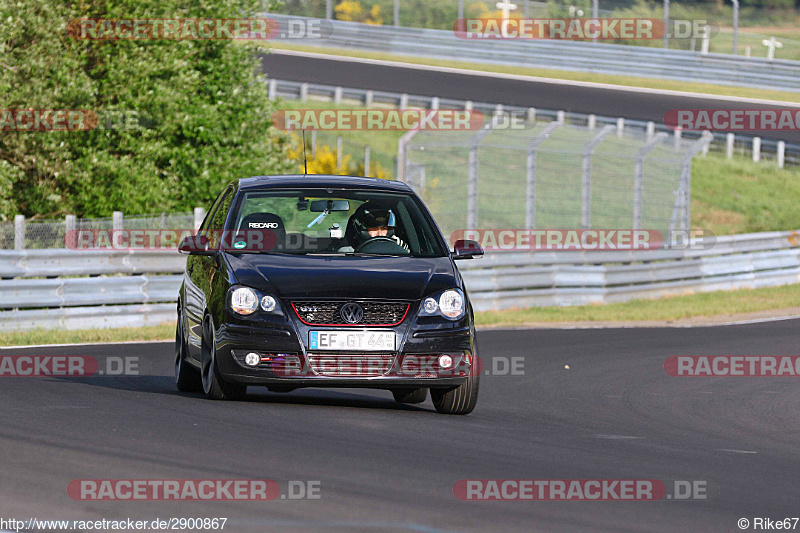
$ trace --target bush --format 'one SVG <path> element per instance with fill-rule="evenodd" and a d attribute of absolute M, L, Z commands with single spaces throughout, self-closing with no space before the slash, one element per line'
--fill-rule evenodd
<path fill-rule="evenodd" d="M 210 203 L 224 183 L 244 176 L 287 171 L 287 137 L 269 126 L 273 107 L 264 84 L 256 79 L 258 65 L 252 48 L 230 40 L 138 40 L 94 41 L 71 38 L 66 31 L 69 21 L 82 18 L 235 18 L 262 11 L 262 0 L 84 0 L 58 0 L 38 1 L 0 0 L 0 91 L 3 109 L 83 109 L 106 113 L 112 111 L 138 116 L 141 130 L 97 128 L 89 131 L 29 132 L 4 132 L 0 138 L 0 217 L 6 218 L 18 213 L 51 217 L 71 212 L 81 216 L 106 216 L 116 209 L 130 213 L 182 210 Z"/>

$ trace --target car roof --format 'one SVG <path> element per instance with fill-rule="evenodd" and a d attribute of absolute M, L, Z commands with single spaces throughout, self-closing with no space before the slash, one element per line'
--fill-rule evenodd
<path fill-rule="evenodd" d="M 392 191 L 407 192 L 411 190 L 406 184 L 398 181 L 375 178 L 334 175 L 274 175 L 270 176 L 258 176 L 239 179 L 239 190 L 253 190 L 273 188 L 295 187 L 314 188 L 362 188 Z"/>

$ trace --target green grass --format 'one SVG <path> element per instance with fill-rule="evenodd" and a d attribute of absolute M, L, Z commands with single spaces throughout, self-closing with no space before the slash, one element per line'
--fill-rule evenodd
<path fill-rule="evenodd" d="M 800 102 L 800 93 L 781 91 L 698 83 L 689 83 L 678 81 L 639 77 L 533 68 L 496 65 L 458 61 L 432 59 L 383 53 L 299 45 L 274 42 L 271 48 L 330 54 L 335 55 L 411 63 L 416 64 L 467 69 L 478 71 L 541 77 L 575 81 L 602 83 L 626 86 L 732 96 L 757 98 L 791 102 Z"/>
<path fill-rule="evenodd" d="M 578 322 L 613 322 L 668 321 L 695 318 L 727 317 L 763 311 L 787 309 L 800 307 L 800 284 L 778 287 L 711 292 L 649 300 L 637 300 L 623 303 L 566 307 L 539 307 L 527 309 L 477 313 L 475 322 L 479 326 L 521 326 L 526 324 Z"/>
<path fill-rule="evenodd" d="M 771 161 L 756 163 L 744 157 L 738 157 L 728 160 L 723 155 L 710 153 L 707 157 L 697 156 L 692 162 L 692 200 L 691 209 L 692 227 L 709 230 L 718 235 L 767 231 L 791 230 L 800 228 L 800 208 L 797 203 L 800 198 L 800 167 L 793 166 L 780 169 Z"/>
<path fill-rule="evenodd" d="M 17 332 L 0 332 L 0 346 L 23 346 L 21 345 L 88 343 L 139 341 L 160 340 L 167 340 L 174 339 L 175 333 L 175 324 L 162 324 L 162 325 L 132 328 L 89 329 L 85 330 L 46 330 L 40 329 Z"/>

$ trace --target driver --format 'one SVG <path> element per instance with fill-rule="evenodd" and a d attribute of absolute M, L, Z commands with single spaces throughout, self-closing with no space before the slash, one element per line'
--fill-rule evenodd
<path fill-rule="evenodd" d="M 406 250 L 409 250 L 408 245 L 395 234 L 394 217 L 389 209 L 381 206 L 373 206 L 369 202 L 359 207 L 351 217 L 349 226 L 352 228 L 351 235 L 348 236 L 353 248 L 358 248 L 358 246 L 370 239 L 378 237 L 387 237 Z"/>

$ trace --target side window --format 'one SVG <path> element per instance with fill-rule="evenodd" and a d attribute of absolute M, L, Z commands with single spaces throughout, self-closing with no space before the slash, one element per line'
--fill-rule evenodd
<path fill-rule="evenodd" d="M 198 234 L 204 234 L 209 229 L 209 225 L 214 214 L 220 202 L 230 189 L 230 187 L 228 187 L 220 193 L 217 197 L 212 204 L 210 208 L 207 212 L 198 232 Z"/>
<path fill-rule="evenodd" d="M 233 188 L 229 187 L 224 192 L 215 210 L 212 214 L 207 228 L 210 248 L 218 248 L 220 243 L 225 222 L 228 213 L 230 209 L 233 198 Z"/>

